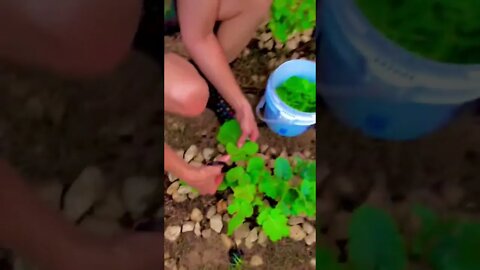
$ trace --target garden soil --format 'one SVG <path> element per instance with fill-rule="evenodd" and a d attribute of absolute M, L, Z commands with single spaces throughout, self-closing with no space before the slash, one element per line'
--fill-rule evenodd
<path fill-rule="evenodd" d="M 175 148 L 184 150 L 194 143 L 199 147 L 215 147 L 215 135 L 218 127 L 211 112 L 207 111 L 195 120 L 163 115 L 160 108 L 162 93 L 161 70 L 150 60 L 138 54 L 134 54 L 114 74 L 98 79 L 82 82 L 61 79 L 45 73 L 24 70 L 4 65 L 0 69 L 0 153 L 12 162 L 33 186 L 57 180 L 66 189 L 85 167 L 93 165 L 102 169 L 112 189 L 127 177 L 139 175 L 163 179 L 164 175 L 161 165 L 163 134 L 167 142 Z M 316 127 L 300 137 L 292 139 L 279 138 L 264 126 L 260 127 L 262 135 L 259 142 L 281 150 L 285 148 L 289 153 L 308 150 L 318 158 L 318 212 L 320 218 L 317 222 L 321 230 L 322 244 L 335 247 L 341 259 L 347 240 L 347 222 L 353 209 L 362 203 L 367 202 L 387 209 L 402 226 L 402 231 L 408 232 L 411 223 L 408 209 L 413 203 L 421 202 L 441 212 L 456 215 L 478 217 L 480 204 L 480 118 L 469 111 L 438 132 L 415 141 L 396 143 L 367 138 L 339 123 L 324 107 L 318 109 Z M 181 264 L 189 269 L 226 269 L 229 256 L 215 233 L 208 239 L 194 237 L 186 232 L 174 243 L 166 243 L 165 250 Z M 316 247 L 286 239 L 263 247 L 256 245 L 250 250 L 244 249 L 246 262 L 254 255 L 259 255 L 265 263 L 259 269 L 308 269 Z M 234 70 L 253 105 L 262 96 L 264 79 L 273 68 L 261 61 L 266 53 L 251 47 L 251 52 L 234 63 Z M 165 226 L 177 225 L 186 218 L 194 207 L 205 210 L 219 200 L 214 195 L 174 204 L 170 198 L 158 195 L 152 202 L 152 212 L 165 199 Z M 279 61 L 310 52 L 307 45 L 300 45 L 296 56 L 289 54 L 278 56 Z M 165 187 L 170 183 L 165 178 Z"/>

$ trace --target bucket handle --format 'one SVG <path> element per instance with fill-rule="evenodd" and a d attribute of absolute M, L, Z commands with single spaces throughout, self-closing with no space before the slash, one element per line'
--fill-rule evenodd
<path fill-rule="evenodd" d="M 259 119 L 266 123 L 275 124 L 285 124 L 286 121 L 284 120 L 272 119 L 265 118 L 260 111 L 265 105 L 266 101 L 265 96 L 263 96 L 259 102 L 256 107 L 256 114 Z M 289 121 L 290 124 L 295 124 L 295 121 Z"/>

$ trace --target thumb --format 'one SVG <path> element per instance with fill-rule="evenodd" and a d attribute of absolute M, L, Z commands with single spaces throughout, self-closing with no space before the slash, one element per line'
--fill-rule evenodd
<path fill-rule="evenodd" d="M 248 136 L 248 133 L 244 132 L 242 132 L 242 134 L 237 143 L 238 148 L 242 147 L 244 144 Z"/>

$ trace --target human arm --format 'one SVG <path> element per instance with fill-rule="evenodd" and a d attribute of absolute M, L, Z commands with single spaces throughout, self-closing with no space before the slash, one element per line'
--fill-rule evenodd
<path fill-rule="evenodd" d="M 213 30 L 216 21 L 220 0 L 199 0 L 195 1 L 179 0 L 177 2 L 179 20 L 181 29 L 182 38 L 188 51 L 193 59 L 205 75 L 218 90 L 225 99 L 232 107 L 242 127 L 243 134 L 239 141 L 240 146 L 248 137 L 252 140 L 258 139 L 258 130 L 251 106 L 236 81 L 224 52 Z"/>

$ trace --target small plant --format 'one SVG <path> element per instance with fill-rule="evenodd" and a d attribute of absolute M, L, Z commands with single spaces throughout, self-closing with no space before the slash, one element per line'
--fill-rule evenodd
<path fill-rule="evenodd" d="M 296 157 L 293 167 L 286 158 L 279 157 L 275 160 L 273 172 L 267 168 L 263 157 L 257 155 L 259 147 L 256 143 L 247 141 L 240 149 L 236 145 L 241 133 L 240 126 L 236 120 L 231 120 L 222 125 L 217 136 L 217 140 L 226 147 L 227 152 L 234 162 L 244 161 L 246 165 L 242 166 L 238 165 L 227 172 L 224 181 L 219 187 L 219 192 L 230 188 L 233 192 L 234 199 L 227 209 L 232 218 L 228 224 L 228 235 L 230 235 L 248 219 L 252 217 L 257 213 L 256 221 L 262 228 L 271 241 L 277 241 L 289 235 L 288 217 L 292 215 L 303 215 L 314 217 L 316 204 L 316 186 L 315 182 L 316 166 L 314 161 L 306 161 Z"/>
<path fill-rule="evenodd" d="M 314 28 L 316 21 L 316 0 L 274 0 L 271 9 L 271 19 L 269 23 L 269 27 L 271 30 L 274 37 L 281 42 L 284 43 L 288 40 L 289 36 L 296 33 L 305 31 Z"/>
<path fill-rule="evenodd" d="M 279 98 L 289 106 L 299 111 L 303 112 L 307 112 L 311 113 L 316 111 L 316 83 L 307 80 L 297 76 L 293 76 L 288 79 L 276 89 L 276 93 L 278 94 Z"/>

